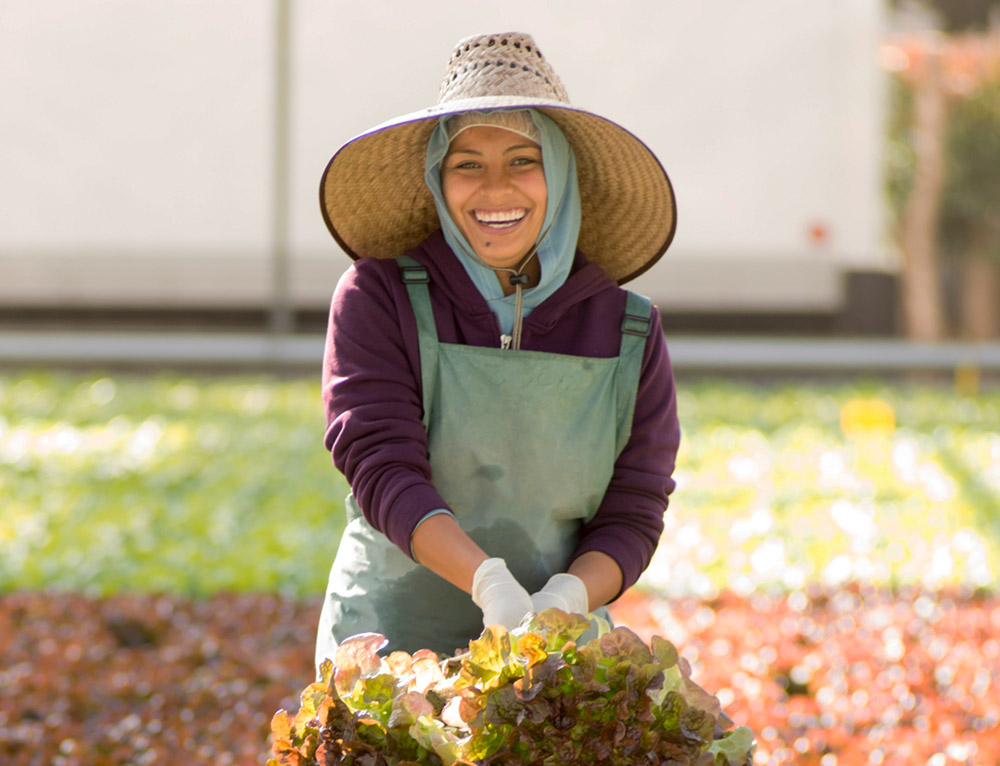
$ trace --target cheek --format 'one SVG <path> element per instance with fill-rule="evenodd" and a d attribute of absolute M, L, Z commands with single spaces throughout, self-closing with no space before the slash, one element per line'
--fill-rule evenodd
<path fill-rule="evenodd" d="M 442 180 L 442 192 L 446 207 L 457 223 L 459 218 L 457 214 L 461 209 L 463 201 L 467 196 L 463 191 L 462 185 L 459 178 L 450 177 Z"/>
<path fill-rule="evenodd" d="M 543 169 L 539 166 L 537 169 L 523 176 L 520 180 L 520 185 L 522 190 L 536 205 L 543 206 L 547 203 L 547 186 Z"/>
<path fill-rule="evenodd" d="M 546 209 L 547 201 L 547 187 L 543 175 L 533 183 L 530 192 L 531 197 L 537 206 L 538 205 L 543 211 Z"/>

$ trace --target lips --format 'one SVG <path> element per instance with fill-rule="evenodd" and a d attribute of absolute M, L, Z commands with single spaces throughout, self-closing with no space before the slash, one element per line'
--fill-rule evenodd
<path fill-rule="evenodd" d="M 491 229 L 500 229 L 509 228 L 515 225 L 524 219 L 527 214 L 527 210 L 523 208 L 518 208 L 502 211 L 495 211 L 477 210 L 473 211 L 473 215 L 478 223 Z"/>

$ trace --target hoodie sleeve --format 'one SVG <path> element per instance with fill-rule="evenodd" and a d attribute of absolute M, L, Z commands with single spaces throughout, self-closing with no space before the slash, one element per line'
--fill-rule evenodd
<path fill-rule="evenodd" d="M 332 299 L 323 361 L 322 395 L 327 421 L 325 443 L 337 468 L 344 474 L 367 521 L 410 557 L 410 537 L 414 528 L 427 514 L 449 508 L 430 482 L 431 469 L 427 457 L 427 439 L 422 423 L 419 357 L 415 319 L 392 261 L 361 260 L 350 267 L 338 283 Z"/>
<path fill-rule="evenodd" d="M 618 562 L 623 578 L 622 592 L 632 586 L 649 564 L 664 527 L 663 516 L 675 484 L 672 476 L 680 440 L 680 432 L 673 375 L 658 310 L 654 306 L 651 315 L 654 330 L 647 339 L 638 389 L 631 435 L 616 463 L 608 489 L 594 517 L 583 527 L 574 558 L 588 551 L 601 551 Z"/>

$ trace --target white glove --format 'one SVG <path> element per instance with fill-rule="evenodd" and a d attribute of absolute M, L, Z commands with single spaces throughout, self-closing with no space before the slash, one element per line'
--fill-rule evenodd
<path fill-rule="evenodd" d="M 589 597 L 582 579 L 567 573 L 553 575 L 542 589 L 531 596 L 533 610 L 537 613 L 551 607 L 555 607 L 565 612 L 586 615 L 590 612 L 589 605 Z"/>
<path fill-rule="evenodd" d="M 472 599 L 483 612 L 483 623 L 484 627 L 496 624 L 502 625 L 509 630 L 519 625 L 526 614 L 532 610 L 532 601 L 528 593 L 511 574 L 503 558 L 490 558 L 481 563 L 474 574 L 472 589 Z"/>

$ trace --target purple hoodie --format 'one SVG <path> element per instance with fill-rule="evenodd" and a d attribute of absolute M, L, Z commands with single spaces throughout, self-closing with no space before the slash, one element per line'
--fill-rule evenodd
<path fill-rule="evenodd" d="M 323 398 L 327 415 L 325 443 L 337 468 L 344 474 L 367 521 L 410 557 L 410 538 L 417 524 L 432 510 L 449 508 L 432 484 L 422 412 L 420 361 L 416 321 L 394 260 L 365 258 L 354 263 L 341 279 L 333 295 L 323 365 Z M 658 312 L 652 309 L 653 329 L 646 343 L 630 439 L 619 457 L 609 486 L 595 517 L 583 526 L 574 558 L 588 551 L 601 551 L 617 561 L 623 576 L 623 590 L 633 585 L 649 563 L 663 529 L 663 514 L 675 484 L 671 477 L 680 438 L 674 383 Z M 568 280 L 524 320 L 521 349 L 604 358 L 618 355 L 626 293 L 578 251 Z M 429 269 L 430 295 L 440 342 L 499 348 L 501 331 L 495 317 L 438 230 L 409 254 Z"/>

